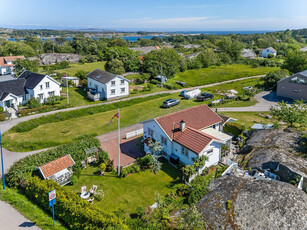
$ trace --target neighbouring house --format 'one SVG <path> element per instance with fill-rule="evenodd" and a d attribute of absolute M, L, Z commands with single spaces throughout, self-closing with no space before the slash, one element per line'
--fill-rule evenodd
<path fill-rule="evenodd" d="M 18 110 L 18 106 L 22 104 L 23 105 L 32 97 L 36 98 L 40 98 L 42 104 L 48 97 L 53 96 L 60 96 L 60 84 L 51 77 L 47 75 L 43 75 L 26 71 L 24 71 L 19 77 L 11 80 L 5 81 L 0 81 L 0 106 L 4 108 L 4 111 L 9 111 L 9 113 L 14 112 L 8 110 Z"/>
<path fill-rule="evenodd" d="M 203 155 L 207 156 L 208 160 L 203 168 L 199 169 L 200 174 L 205 167 L 218 164 L 221 159 L 221 148 L 223 144 L 231 144 L 232 137 L 220 131 L 225 121 L 226 117 L 222 118 L 211 110 L 207 105 L 201 105 L 163 116 L 141 122 L 143 125 L 143 135 L 144 151 L 149 152 L 149 141 L 159 141 L 164 147 L 161 155 L 174 165 L 181 163 L 188 165 L 192 165 L 196 159 Z"/>
<path fill-rule="evenodd" d="M 273 48 L 271 47 L 267 47 L 269 48 L 263 49 L 261 51 L 261 55 L 259 56 L 266 58 L 270 57 L 269 56 L 269 54 L 273 55 L 275 57 L 277 55 L 277 51 Z"/>
<path fill-rule="evenodd" d="M 70 154 L 68 154 L 64 156 L 47 163 L 39 167 L 38 168 L 40 172 L 44 179 L 50 179 L 56 182 L 60 185 L 63 186 L 69 183 L 70 183 L 70 179 L 73 174 L 71 167 L 75 165 L 75 163 Z"/>
<path fill-rule="evenodd" d="M 183 48 L 187 49 L 196 48 L 200 48 L 201 46 L 202 45 L 192 44 L 186 44 L 188 45 L 183 45 Z"/>
<path fill-rule="evenodd" d="M 241 56 L 245 58 L 252 59 L 256 58 L 257 55 L 255 53 L 252 49 L 243 49 L 241 52 Z"/>
<path fill-rule="evenodd" d="M 14 66 L 13 62 L 17 60 L 18 59 L 24 59 L 24 56 L 7 56 L 5 57 L 0 57 L 0 74 L 3 75 L 14 74 Z"/>
<path fill-rule="evenodd" d="M 307 47 L 303 47 L 305 48 L 301 48 L 300 51 L 306 52 L 307 51 Z"/>
<path fill-rule="evenodd" d="M 185 56 L 186 59 L 193 59 L 197 57 L 200 53 L 201 52 L 197 53 L 193 53 Z"/>
<path fill-rule="evenodd" d="M 88 95 L 88 98 L 94 101 L 101 100 L 107 100 L 120 97 L 127 96 L 129 95 L 129 80 L 119 75 L 113 74 L 96 68 L 96 69 L 91 72 L 87 74 L 87 82 L 89 91 L 87 95 Z"/>
<path fill-rule="evenodd" d="M 150 52 L 154 50 L 158 50 L 162 49 L 158 46 L 148 46 L 146 47 L 138 47 L 128 48 L 131 50 L 135 52 L 139 52 L 142 55 L 148 54 Z"/>
<path fill-rule="evenodd" d="M 306 70 L 302 72 L 299 72 L 287 78 L 281 80 L 277 82 L 277 95 L 283 97 L 307 101 L 307 70 Z"/>

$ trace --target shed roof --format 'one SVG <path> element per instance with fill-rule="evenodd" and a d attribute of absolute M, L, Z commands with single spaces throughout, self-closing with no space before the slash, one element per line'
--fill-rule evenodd
<path fill-rule="evenodd" d="M 211 136 L 215 138 L 216 139 L 222 140 L 223 141 L 227 141 L 233 138 L 229 135 L 223 132 L 221 132 L 215 129 L 211 128 L 207 128 L 207 129 L 202 130 L 202 132 Z"/>
<path fill-rule="evenodd" d="M 70 154 L 68 154 L 66 155 L 61 157 L 45 164 L 39 167 L 39 169 L 45 179 L 67 168 L 71 167 L 76 164 L 75 163 Z"/>

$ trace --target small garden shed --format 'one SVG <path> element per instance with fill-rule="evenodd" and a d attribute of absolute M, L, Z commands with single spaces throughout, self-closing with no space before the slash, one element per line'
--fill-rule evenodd
<path fill-rule="evenodd" d="M 38 168 L 44 179 L 51 179 L 56 182 L 60 185 L 63 186 L 69 183 L 70 183 L 70 179 L 73 174 L 71 167 L 76 164 L 75 163 L 70 154 L 68 154 L 64 156 L 47 163 L 39 167 Z"/>

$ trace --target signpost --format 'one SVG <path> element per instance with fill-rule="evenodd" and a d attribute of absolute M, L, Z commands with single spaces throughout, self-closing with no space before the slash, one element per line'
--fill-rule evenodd
<path fill-rule="evenodd" d="M 56 201 L 56 191 L 55 189 L 49 192 L 49 206 L 52 206 L 53 218 L 53 226 L 55 226 L 54 210 L 54 205 Z"/>

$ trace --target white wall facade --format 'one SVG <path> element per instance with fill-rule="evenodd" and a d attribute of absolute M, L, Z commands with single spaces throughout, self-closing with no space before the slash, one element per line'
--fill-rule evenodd
<path fill-rule="evenodd" d="M 130 95 L 129 94 L 129 81 L 119 76 L 116 76 L 110 81 L 105 84 L 102 83 L 95 80 L 91 78 L 88 78 L 88 88 L 96 88 L 101 95 L 101 98 L 109 99 L 121 97 Z M 112 83 L 114 82 L 115 84 Z"/>
<path fill-rule="evenodd" d="M 262 57 L 263 57 L 267 58 L 269 54 L 275 55 L 274 56 L 274 58 L 277 54 L 278 53 L 271 51 L 273 50 L 267 49 L 263 50 L 262 49 L 261 56 Z"/>
<path fill-rule="evenodd" d="M 31 97 L 40 98 L 42 103 L 49 97 L 52 96 L 60 96 L 60 90 L 61 92 L 60 84 L 53 79 L 53 78 L 46 76 L 45 76 L 41 82 L 32 90 L 28 90 L 31 96 Z M 48 88 L 47 83 L 49 83 L 49 87 Z"/>
<path fill-rule="evenodd" d="M 145 139 L 151 137 L 158 141 L 164 145 L 164 149 L 163 150 L 166 155 L 162 155 L 168 160 L 170 160 L 170 156 L 172 153 L 178 156 L 180 160 L 183 164 L 189 165 L 193 165 L 194 161 L 202 155 L 206 155 L 208 158 L 208 160 L 205 165 L 206 166 L 199 170 L 202 171 L 206 167 L 210 167 L 210 166 L 218 164 L 221 158 L 221 144 L 214 141 L 205 148 L 199 155 L 192 151 L 188 149 L 188 154 L 186 155 L 182 153 L 182 145 L 171 140 L 166 134 L 158 123 L 153 119 L 143 123 L 143 138 Z M 149 148 L 145 143 L 144 146 L 144 152 L 148 152 Z M 162 135 L 167 140 L 165 145 L 162 142 Z M 153 130 L 153 136 L 149 134 L 148 128 Z M 219 127 L 217 126 L 214 128 L 219 129 Z"/>

